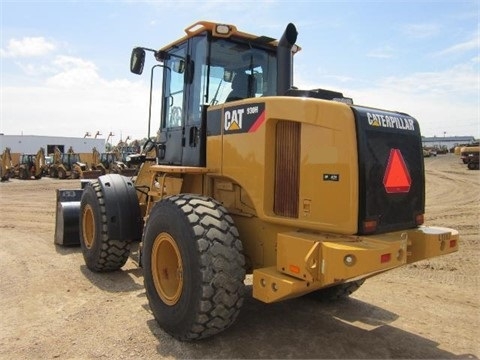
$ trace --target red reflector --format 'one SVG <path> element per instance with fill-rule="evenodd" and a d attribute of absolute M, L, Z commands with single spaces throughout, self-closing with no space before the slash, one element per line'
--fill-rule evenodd
<path fill-rule="evenodd" d="M 450 240 L 450 248 L 452 248 L 456 247 L 457 243 L 456 240 Z"/>
<path fill-rule="evenodd" d="M 405 193 L 409 192 L 411 184 L 411 178 L 402 155 L 399 149 L 391 149 L 386 170 L 383 181 L 383 183 L 387 193 Z"/>
<path fill-rule="evenodd" d="M 372 233 L 376 231 L 377 223 L 377 221 L 375 220 L 371 220 L 367 221 L 364 221 L 363 224 L 363 229 L 365 233 Z"/>
<path fill-rule="evenodd" d="M 422 225 L 424 222 L 424 214 L 418 214 L 415 219 L 416 221 L 416 225 Z"/>
<path fill-rule="evenodd" d="M 381 255 L 381 260 L 380 258 L 381 263 L 385 263 L 390 261 L 391 257 L 391 255 L 392 254 L 389 253 Z"/>

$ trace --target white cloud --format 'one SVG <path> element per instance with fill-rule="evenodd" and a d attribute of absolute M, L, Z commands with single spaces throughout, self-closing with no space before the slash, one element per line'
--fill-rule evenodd
<path fill-rule="evenodd" d="M 354 101 L 367 105 L 405 112 L 417 118 L 420 123 L 423 135 L 428 136 L 441 135 L 445 132 L 451 136 L 469 135 L 479 137 L 479 101 L 478 65 L 476 61 L 471 61 L 470 63 L 460 64 L 440 72 L 416 73 L 406 77 L 390 77 L 379 82 L 375 88 L 353 90 Z"/>
<path fill-rule="evenodd" d="M 438 24 L 428 23 L 422 24 L 407 24 L 403 26 L 402 31 L 404 34 L 412 38 L 417 38 L 419 39 L 428 38 L 438 34 L 439 28 Z"/>
<path fill-rule="evenodd" d="M 380 47 L 372 50 L 366 55 L 369 57 L 380 58 L 384 59 L 393 58 L 395 53 L 395 51 L 391 46 L 385 45 L 387 46 Z"/>
<path fill-rule="evenodd" d="M 6 49 L 0 49 L 0 56 L 2 57 L 17 58 L 34 57 L 46 55 L 50 52 L 54 51 L 56 47 L 53 43 L 49 42 L 43 37 L 25 37 L 19 40 L 17 39 L 10 39 L 7 45 Z"/>
<path fill-rule="evenodd" d="M 480 137 L 480 107 L 478 94 L 480 90 L 478 64 L 480 58 L 476 57 L 469 62 L 455 65 L 451 68 L 436 72 L 415 73 L 408 76 L 403 76 L 383 78 L 375 83 L 371 81 L 367 87 L 360 85 L 353 80 L 344 85 L 334 76 L 328 77 L 330 84 L 313 84 L 310 78 L 301 74 L 295 74 L 295 85 L 300 88 L 309 89 L 320 87 L 341 92 L 348 97 L 352 97 L 356 104 L 404 112 L 416 118 L 419 122 L 424 136 L 443 136 L 444 131 L 449 136 L 471 136 Z"/>
<path fill-rule="evenodd" d="M 102 81 L 98 75 L 97 68 L 93 62 L 77 58 L 66 56 L 59 56 L 54 60 L 53 64 L 58 68 L 59 72 L 46 81 L 47 85 L 56 87 L 75 88 L 82 88 L 89 87 L 97 83 Z"/>
<path fill-rule="evenodd" d="M 441 51 L 436 54 L 437 56 L 441 56 L 454 54 L 463 53 L 472 50 L 478 50 L 480 47 L 480 40 L 477 34 L 476 36 L 471 39 L 466 41 L 449 47 Z"/>
<path fill-rule="evenodd" d="M 147 130 L 148 102 L 148 91 L 146 78 L 133 81 L 125 79 L 109 81 L 100 77 L 95 63 L 82 59 L 64 56 L 60 56 L 55 59 L 56 74 L 46 79 L 41 86 L 24 86 L 7 85 L 2 87 L 2 103 L 0 131 L 7 134 L 22 134 L 68 136 L 81 137 L 87 132 L 95 133 L 98 129 L 103 134 L 107 134 L 111 131 L 117 136 L 112 140 L 116 142 L 129 136 L 133 139 L 140 139 L 146 136 Z M 158 119 L 154 125 L 152 122 L 152 128 L 158 127 Z"/>
<path fill-rule="evenodd" d="M 383 80 L 381 86 L 387 86 L 393 84 L 398 91 L 417 94 L 426 92 L 451 95 L 453 97 L 468 94 L 473 95 L 479 88 L 478 77 L 479 73 L 478 68 L 478 59 L 473 58 L 470 62 L 456 65 L 449 69 L 436 72 L 429 72 L 415 73 L 409 76 L 395 77 L 389 77 Z"/>

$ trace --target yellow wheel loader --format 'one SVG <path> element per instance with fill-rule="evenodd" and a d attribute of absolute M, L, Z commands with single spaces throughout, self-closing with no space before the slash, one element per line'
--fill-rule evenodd
<path fill-rule="evenodd" d="M 0 181 L 7 181 L 12 175 L 14 167 L 12 162 L 11 151 L 9 147 L 6 147 L 0 157 Z"/>
<path fill-rule="evenodd" d="M 116 174 L 105 175 L 77 190 L 58 190 L 55 243 L 60 244 L 80 244 L 87 267 L 96 273 L 119 270 L 128 259 L 132 241 L 141 241 L 140 263 L 143 268 L 146 292 L 154 317 L 162 328 L 176 339 L 187 341 L 201 339 L 217 334 L 233 324 L 243 303 L 245 275 L 252 275 L 253 297 L 267 304 L 309 294 L 333 298 L 346 297 L 370 277 L 413 262 L 458 251 L 459 233 L 453 229 L 423 225 L 425 205 L 425 179 L 421 135 L 417 120 L 405 113 L 356 105 L 340 92 L 323 89 L 300 90 L 293 86 L 293 55 L 298 52 L 296 26 L 289 24 L 280 40 L 241 32 L 233 25 L 199 22 L 187 28 L 185 36 L 158 50 L 139 47 L 132 49 L 131 72 L 142 74 L 147 52 L 158 62 L 152 67 L 151 76 L 161 75 L 163 82 L 160 94 L 162 111 L 155 123 L 156 138 L 150 138 L 151 117 L 148 122 L 148 139 L 140 155 L 130 158 L 141 165 L 138 175 L 132 179 Z"/>
<path fill-rule="evenodd" d="M 42 178 L 44 172 L 45 166 L 45 152 L 44 148 L 40 148 L 36 154 L 22 154 L 20 157 L 20 161 L 18 165 L 14 169 L 14 173 L 17 178 L 24 180 L 35 179 L 37 180 Z"/>

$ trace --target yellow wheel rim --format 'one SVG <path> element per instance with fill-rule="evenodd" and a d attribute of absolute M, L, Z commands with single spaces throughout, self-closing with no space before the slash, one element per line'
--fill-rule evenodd
<path fill-rule="evenodd" d="M 87 204 L 83 210 L 83 219 L 82 223 L 83 237 L 83 241 L 85 245 L 88 249 L 91 249 L 94 243 L 95 233 L 95 222 L 93 212 L 91 206 Z"/>
<path fill-rule="evenodd" d="M 156 238 L 154 242 L 151 257 L 152 276 L 157 293 L 165 304 L 172 306 L 176 304 L 181 296 L 183 285 L 183 269 L 182 260 L 179 249 L 174 239 L 167 233 L 161 233 Z"/>

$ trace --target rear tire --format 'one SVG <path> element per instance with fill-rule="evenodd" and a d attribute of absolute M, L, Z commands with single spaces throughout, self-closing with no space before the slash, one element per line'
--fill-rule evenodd
<path fill-rule="evenodd" d="M 470 170 L 478 170 L 479 168 L 479 167 L 478 163 L 474 162 L 475 161 L 470 161 L 469 163 L 468 161 L 467 168 Z"/>
<path fill-rule="evenodd" d="M 22 168 L 19 169 L 19 178 L 23 180 L 29 179 L 28 178 L 28 173 L 27 169 L 26 169 L 22 167 Z"/>
<path fill-rule="evenodd" d="M 116 240 L 108 238 L 108 226 L 106 213 L 105 200 L 99 181 L 95 180 L 85 187 L 82 196 L 80 207 L 80 227 L 79 231 L 80 237 L 80 242 L 84 259 L 86 264 L 89 269 L 95 272 L 108 272 L 120 269 L 126 262 L 130 253 L 130 245 L 131 241 L 125 240 Z"/>
<path fill-rule="evenodd" d="M 223 206 L 211 198 L 186 194 L 166 198 L 156 203 L 151 212 L 144 230 L 142 259 L 146 292 L 153 314 L 161 328 L 174 337 L 183 341 L 197 340 L 214 335 L 226 329 L 236 320 L 243 302 L 244 291 L 245 263 L 242 245 L 236 228 L 231 217 Z"/>
<path fill-rule="evenodd" d="M 58 178 L 58 173 L 57 169 L 52 167 L 51 169 L 50 167 L 49 173 L 49 177 L 52 178 Z"/>
<path fill-rule="evenodd" d="M 62 168 L 58 168 L 57 171 L 57 175 L 59 179 L 66 179 L 66 173 L 64 169 Z"/>

